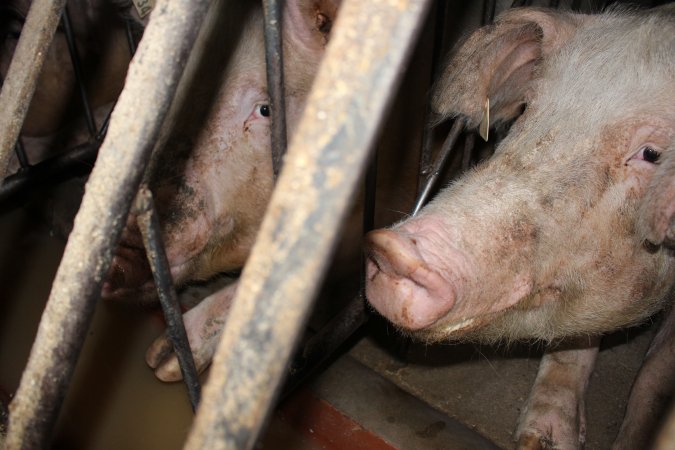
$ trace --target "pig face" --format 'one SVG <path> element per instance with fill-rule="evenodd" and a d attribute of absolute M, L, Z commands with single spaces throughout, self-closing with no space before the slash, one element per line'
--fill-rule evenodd
<path fill-rule="evenodd" d="M 210 59 L 226 58 L 209 52 L 201 69 L 193 69 L 188 63 L 187 73 L 198 73 L 189 95 L 197 105 L 186 110 L 174 124 L 166 147 L 152 163 L 150 185 L 155 197 L 172 274 L 177 283 L 198 279 L 206 279 L 217 273 L 241 268 L 248 256 L 272 190 L 273 183 L 269 121 L 270 112 L 266 81 L 262 15 L 260 10 L 245 11 L 248 18 L 230 54 L 221 77 L 215 83 L 215 93 L 206 87 L 201 76 L 213 75 L 214 70 L 209 68 Z M 320 60 L 337 7 L 333 2 L 294 1 L 286 3 L 283 24 L 286 111 L 289 135 L 300 114 Z M 152 292 L 153 288 L 138 229 L 132 215 L 124 232 L 103 295 L 111 297 L 138 296 L 138 290 Z M 201 115 L 198 107 L 205 103 L 209 105 Z M 223 49 L 211 47 L 210 51 L 223 52 Z"/>
<path fill-rule="evenodd" d="M 675 273 L 672 253 L 645 242 L 646 236 L 637 230 L 638 207 L 661 161 L 670 158 L 669 144 L 675 136 L 675 8 L 649 12 L 612 12 L 597 16 L 585 16 L 535 9 L 517 9 L 504 14 L 495 25 L 481 29 L 456 51 L 437 86 L 433 106 L 442 116 L 462 115 L 471 127 L 481 121 L 483 105 L 489 96 L 494 122 L 511 120 L 527 105 L 492 159 L 446 188 L 417 216 L 386 230 L 376 230 L 367 236 L 367 297 L 376 310 L 402 328 L 430 340 L 450 338 L 488 341 L 528 338 L 549 340 L 572 335 L 603 332 L 643 320 L 665 304 Z"/>

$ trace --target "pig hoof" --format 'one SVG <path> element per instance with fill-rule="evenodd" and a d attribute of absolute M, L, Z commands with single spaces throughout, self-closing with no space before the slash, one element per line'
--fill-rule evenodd
<path fill-rule="evenodd" d="M 173 382 L 182 380 L 182 375 L 177 357 L 173 351 L 173 347 L 166 336 L 164 335 L 155 340 L 146 353 L 146 362 L 155 372 L 156 377 L 163 382 Z M 193 356 L 196 369 L 198 373 L 202 372 L 210 360 L 210 355 L 205 358 L 200 356 L 200 352 L 196 352 L 193 348 Z"/>
<path fill-rule="evenodd" d="M 557 448 L 550 436 L 541 436 L 535 433 L 526 433 L 520 437 L 517 445 L 517 449 L 522 450 L 551 450 Z"/>

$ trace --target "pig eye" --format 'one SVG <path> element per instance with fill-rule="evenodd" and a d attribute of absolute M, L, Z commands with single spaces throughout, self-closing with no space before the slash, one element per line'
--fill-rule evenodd
<path fill-rule="evenodd" d="M 258 104 L 260 105 L 256 105 L 256 111 L 260 116 L 265 117 L 269 117 L 270 115 L 270 109 L 269 104 Z"/>
<path fill-rule="evenodd" d="M 651 163 L 655 163 L 658 162 L 660 156 L 660 152 L 649 146 L 644 146 L 639 152 L 637 156 L 638 158 Z"/>

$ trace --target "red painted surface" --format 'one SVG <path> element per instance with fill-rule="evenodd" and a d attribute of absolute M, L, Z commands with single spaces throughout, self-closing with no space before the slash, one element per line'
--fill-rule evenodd
<path fill-rule="evenodd" d="M 395 450 L 396 448 L 381 437 L 371 432 L 338 410 L 326 401 L 315 396 L 309 390 L 303 389 L 282 404 L 277 413 L 279 418 L 297 432 L 301 434 L 323 449 L 328 450 Z"/>

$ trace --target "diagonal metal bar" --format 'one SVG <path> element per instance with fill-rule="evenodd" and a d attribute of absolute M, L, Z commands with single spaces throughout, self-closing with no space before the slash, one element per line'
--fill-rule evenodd
<path fill-rule="evenodd" d="M 103 282 L 133 199 L 137 191 L 154 143 L 157 137 L 208 5 L 208 0 L 164 0 L 154 13 L 137 53 L 130 66 L 125 87 L 114 111 L 107 137 L 101 149 L 61 262 L 19 388 L 11 406 L 6 449 L 33 448 L 47 448 L 51 433 L 83 343 Z"/>
<path fill-rule="evenodd" d="M 175 291 L 167 257 L 161 239 L 161 230 L 158 217 L 155 208 L 152 194 L 146 186 L 141 186 L 135 201 L 134 208 L 148 259 L 150 265 L 167 326 L 167 335 L 177 357 L 193 410 L 197 409 L 200 397 L 200 383 L 184 325 L 179 302 Z"/>
<path fill-rule="evenodd" d="M 88 98 L 84 82 L 80 57 L 77 48 L 69 12 L 67 4 L 63 10 L 62 21 L 73 68 L 79 96 L 81 101 L 87 126 L 90 136 L 94 137 L 97 131 L 94 118 Z"/>
<path fill-rule="evenodd" d="M 335 245 L 337 233 L 366 162 L 368 153 L 402 73 L 402 69 L 429 5 L 429 0 L 374 0 L 370 1 L 346 0 L 342 6 L 322 63 L 249 260 L 243 272 L 240 285 L 205 388 L 202 402 L 186 445 L 187 449 L 251 449 L 254 444 L 280 387 L 287 363 Z"/>
<path fill-rule="evenodd" d="M 454 123 L 437 157 L 432 170 L 422 191 L 419 195 L 413 210 L 412 215 L 415 216 L 421 209 L 427 201 L 441 174 L 447 162 L 449 156 L 456 142 L 464 128 L 464 120 L 461 118 L 457 118 Z"/>
<path fill-rule="evenodd" d="M 25 170 L 29 168 L 30 164 L 21 138 L 18 138 L 15 147 L 15 153 L 19 162 L 20 166 L 20 170 Z"/>
<path fill-rule="evenodd" d="M 5 178 L 10 155 L 15 146 L 37 84 L 38 79 L 49 47 L 60 19 L 66 0 L 34 0 L 31 6 L 22 30 L 19 40 L 0 93 L 0 142 L 0 178 Z"/>
<path fill-rule="evenodd" d="M 263 0 L 265 49 L 266 53 L 266 64 L 267 82 L 270 101 L 270 110 L 273 172 L 276 180 L 281 168 L 283 156 L 286 150 L 287 142 L 285 107 L 284 80 L 282 42 L 282 19 L 281 6 L 283 2 L 276 0 Z"/>

